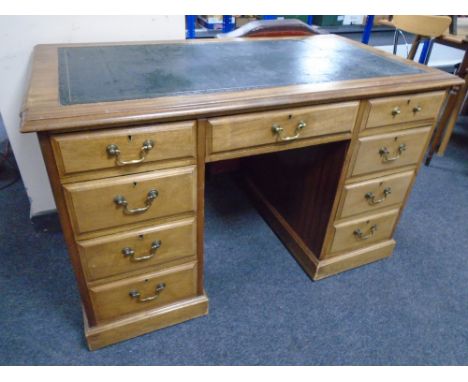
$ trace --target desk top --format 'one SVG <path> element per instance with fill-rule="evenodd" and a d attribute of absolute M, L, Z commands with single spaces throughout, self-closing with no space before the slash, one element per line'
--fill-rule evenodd
<path fill-rule="evenodd" d="M 318 35 L 304 38 L 209 40 L 198 41 L 106 44 L 40 45 L 35 48 L 30 86 L 22 113 L 22 132 L 75 130 L 111 126 L 121 124 L 190 119 L 243 112 L 313 104 L 416 91 L 441 89 L 451 85 L 460 85 L 460 80 L 454 76 L 389 54 L 335 35 Z"/>
<path fill-rule="evenodd" d="M 246 90 L 259 88 L 353 80 L 423 73 L 421 69 L 377 54 L 348 43 L 344 40 L 315 39 L 289 40 L 252 40 L 246 41 L 221 42 L 208 44 L 157 44 L 79 47 L 59 48 L 59 78 L 60 100 L 62 105 L 129 100 L 188 94 Z"/>

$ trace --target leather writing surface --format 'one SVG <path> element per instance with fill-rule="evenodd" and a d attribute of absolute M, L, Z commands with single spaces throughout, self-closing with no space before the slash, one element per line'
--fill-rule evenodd
<path fill-rule="evenodd" d="M 310 37 L 302 40 L 261 40 L 187 44 L 150 44 L 59 48 L 59 84 L 60 102 L 64 105 L 129 100 L 188 94 L 243 90 L 291 85 L 320 83 L 424 73 L 420 69 L 373 53 L 340 39 Z"/>

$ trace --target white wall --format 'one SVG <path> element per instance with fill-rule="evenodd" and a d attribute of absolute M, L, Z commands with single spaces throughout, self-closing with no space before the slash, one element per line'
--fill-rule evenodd
<path fill-rule="evenodd" d="M 165 39 L 169 40 L 185 38 L 185 23 L 184 16 L 0 16 L 0 110 L 31 204 L 31 216 L 54 210 L 55 207 L 36 134 L 19 134 L 19 114 L 27 85 L 27 77 L 33 48 L 36 44 L 59 43 L 89 42 L 139 41 Z"/>

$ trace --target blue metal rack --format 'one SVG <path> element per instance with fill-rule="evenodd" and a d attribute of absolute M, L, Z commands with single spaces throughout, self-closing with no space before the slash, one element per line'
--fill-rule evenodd
<path fill-rule="evenodd" d="M 418 62 L 422 64 L 427 64 L 428 58 L 433 44 L 432 40 L 428 39 L 426 39 L 423 44 L 422 50 Z"/>
<path fill-rule="evenodd" d="M 193 39 L 196 37 L 195 35 L 196 19 L 196 15 L 187 15 L 186 18 L 186 38 L 189 39 Z"/>
<path fill-rule="evenodd" d="M 367 18 L 365 27 L 364 31 L 361 42 L 368 45 L 369 41 L 373 25 L 374 21 L 374 15 L 368 15 Z"/>
<path fill-rule="evenodd" d="M 235 24 L 232 23 L 232 16 L 230 15 L 223 15 L 223 33 L 227 33 L 235 29 Z"/>

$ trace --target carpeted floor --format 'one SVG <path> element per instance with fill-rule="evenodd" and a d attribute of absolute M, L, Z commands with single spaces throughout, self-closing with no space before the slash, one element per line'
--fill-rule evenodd
<path fill-rule="evenodd" d="M 81 309 L 74 280 L 61 232 L 36 232 L 28 217 L 29 205 L 23 185 L 19 182 L 0 193 L 0 291 L 0 365 L 66 364 L 81 365 L 236 365 L 240 364 L 371 365 L 460 365 L 468 362 L 468 129 L 457 128 L 445 158 L 435 157 L 430 167 L 422 169 L 396 234 L 397 246 L 391 258 L 318 282 L 311 282 L 250 204 L 246 197 L 228 176 L 218 177 L 208 184 L 206 215 L 206 289 L 210 298 L 210 312 L 208 316 L 156 332 L 94 352 L 88 352 L 83 338 Z"/>

